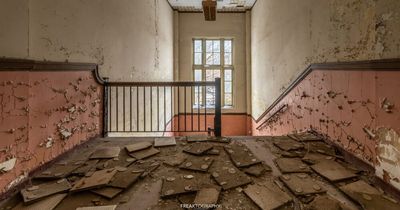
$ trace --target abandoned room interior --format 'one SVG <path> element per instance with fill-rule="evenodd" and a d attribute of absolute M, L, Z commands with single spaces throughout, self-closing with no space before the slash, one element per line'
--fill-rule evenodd
<path fill-rule="evenodd" d="M 0 210 L 165 210 L 188 209 L 246 210 L 261 209 L 400 210 L 400 0 L 56 0 L 0 0 Z"/>

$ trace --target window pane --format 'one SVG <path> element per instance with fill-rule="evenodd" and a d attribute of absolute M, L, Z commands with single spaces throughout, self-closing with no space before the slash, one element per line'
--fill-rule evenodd
<path fill-rule="evenodd" d="M 206 90 L 206 105 L 214 105 L 215 103 L 215 88 L 213 87 L 207 87 Z"/>
<path fill-rule="evenodd" d="M 194 43 L 195 47 L 194 48 L 195 51 L 193 52 L 202 52 L 202 40 L 195 40 Z"/>
<path fill-rule="evenodd" d="M 220 41 L 218 40 L 214 41 L 213 42 L 213 52 L 220 52 Z"/>
<path fill-rule="evenodd" d="M 194 73 L 194 77 L 195 81 L 202 81 L 202 71 L 198 69 L 196 69 Z"/>
<path fill-rule="evenodd" d="M 224 51 L 227 52 L 232 52 L 232 40 L 225 40 L 224 43 Z"/>
<path fill-rule="evenodd" d="M 202 53 L 195 53 L 195 63 L 194 61 L 195 65 L 201 65 L 202 63 Z"/>
<path fill-rule="evenodd" d="M 221 76 L 220 71 L 221 70 L 214 70 L 214 81 L 216 77 L 217 78 L 220 78 L 220 74 Z"/>
<path fill-rule="evenodd" d="M 213 41 L 211 40 L 206 40 L 206 51 L 207 53 L 211 53 L 213 49 Z"/>
<path fill-rule="evenodd" d="M 206 81 L 213 81 L 214 79 L 214 77 L 213 70 L 206 70 Z"/>
<path fill-rule="evenodd" d="M 220 63 L 220 53 L 214 53 L 213 58 L 213 65 L 220 65 L 221 61 Z"/>
<path fill-rule="evenodd" d="M 232 65 L 232 54 L 230 53 L 224 53 L 224 58 L 225 60 L 224 61 L 225 65 Z"/>
<path fill-rule="evenodd" d="M 225 76 L 224 74 L 225 78 L 225 81 L 232 81 L 232 70 L 225 70 Z"/>
<path fill-rule="evenodd" d="M 232 106 L 233 105 L 232 100 L 232 94 L 225 94 L 225 104 L 223 105 L 228 106 Z"/>
<path fill-rule="evenodd" d="M 213 57 L 214 59 L 213 53 L 207 53 L 206 56 L 206 64 L 208 65 L 212 65 L 213 63 Z"/>
<path fill-rule="evenodd" d="M 224 85 L 225 93 L 232 93 L 232 83 L 230 82 L 225 82 L 225 87 Z"/>

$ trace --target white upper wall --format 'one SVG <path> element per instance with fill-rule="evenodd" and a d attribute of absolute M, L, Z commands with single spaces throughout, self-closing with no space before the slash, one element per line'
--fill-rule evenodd
<path fill-rule="evenodd" d="M 400 1 L 396 0 L 301 0 L 259 0 L 253 8 L 252 13 L 251 34 L 252 62 L 252 116 L 257 119 L 304 69 L 311 63 L 364 60 L 400 57 Z"/>
<path fill-rule="evenodd" d="M 93 62 L 99 64 L 101 76 L 109 77 L 111 81 L 164 81 L 173 79 L 173 12 L 166 0 L 121 0 L 115 1 L 101 0 L 0 0 L 0 29 L 0 56 L 42 60 L 80 62 Z"/>

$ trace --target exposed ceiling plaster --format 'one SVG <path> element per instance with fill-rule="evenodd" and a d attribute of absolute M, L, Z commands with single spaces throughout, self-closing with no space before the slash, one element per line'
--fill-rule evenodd
<path fill-rule="evenodd" d="M 254 4 L 255 4 L 256 0 L 217 0 L 217 11 L 224 12 L 240 12 L 245 11 L 251 9 Z M 202 0 L 168 0 L 173 9 L 184 12 L 201 12 L 202 10 Z"/>

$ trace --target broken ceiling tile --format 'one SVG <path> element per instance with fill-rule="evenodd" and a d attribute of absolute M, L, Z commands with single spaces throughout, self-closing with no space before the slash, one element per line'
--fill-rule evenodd
<path fill-rule="evenodd" d="M 330 181 L 334 182 L 352 178 L 357 177 L 357 175 L 351 170 L 346 168 L 337 162 L 333 160 L 323 160 L 316 164 L 311 166 L 312 169 L 320 175 L 324 177 Z"/>
<path fill-rule="evenodd" d="M 168 176 L 167 178 L 163 179 L 162 187 L 160 196 L 163 198 L 166 197 L 183 194 L 190 193 L 197 191 L 198 189 L 195 179 L 186 179 L 179 176 Z"/>
<path fill-rule="evenodd" d="M 262 175 L 266 172 L 268 171 L 272 171 L 271 167 L 267 165 L 261 163 L 259 164 L 254 165 L 247 167 L 249 168 L 243 168 L 243 171 L 247 174 L 257 177 L 261 176 Z"/>
<path fill-rule="evenodd" d="M 174 167 L 179 165 L 183 163 L 186 159 L 186 157 L 181 153 L 176 154 L 178 155 L 170 156 L 166 157 L 166 159 L 164 159 L 163 163 L 169 166 L 170 166 Z"/>
<path fill-rule="evenodd" d="M 86 190 L 103 187 L 109 183 L 117 171 L 118 170 L 112 169 L 103 169 L 105 170 L 95 171 L 91 176 L 87 177 L 84 177 L 77 181 L 73 187 L 70 191 L 73 192 L 81 191 Z"/>
<path fill-rule="evenodd" d="M 234 164 L 238 167 L 246 167 L 260 163 L 261 163 L 261 161 L 253 155 L 247 147 L 242 145 L 234 144 L 232 145 L 228 145 L 224 146 L 225 151 L 227 152 L 231 159 Z"/>
<path fill-rule="evenodd" d="M 175 137 L 156 137 L 154 140 L 154 147 L 160 147 L 171 146 L 175 146 L 176 144 L 176 142 Z"/>
<path fill-rule="evenodd" d="M 91 190 L 91 192 L 104 197 L 110 199 L 112 199 L 123 191 L 123 189 L 112 187 L 102 187 L 104 188 L 95 189 Z"/>
<path fill-rule="evenodd" d="M 221 150 L 222 149 L 219 149 L 214 146 L 212 149 L 207 151 L 206 154 L 207 155 L 219 155 Z"/>
<path fill-rule="evenodd" d="M 47 197 L 32 204 L 28 205 L 24 205 L 23 203 L 19 203 L 16 207 L 13 208 L 13 210 L 52 210 L 68 195 L 65 193 L 61 193 L 63 194 L 55 194 Z"/>
<path fill-rule="evenodd" d="M 300 159 L 296 158 L 278 158 L 274 160 L 276 164 L 283 174 L 284 173 L 299 173 L 301 172 L 306 173 L 310 173 L 311 171 L 310 167 L 302 162 Z"/>
<path fill-rule="evenodd" d="M 178 196 L 178 201 L 182 204 L 193 204 L 194 202 L 194 200 L 196 196 L 196 194 L 192 193 L 188 194 L 182 194 Z"/>
<path fill-rule="evenodd" d="M 140 177 L 144 171 L 145 170 L 139 170 L 138 166 L 132 165 L 126 168 L 120 168 L 125 170 L 118 170 L 117 168 L 117 172 L 112 179 L 108 186 L 125 189 L 129 187 L 137 181 Z"/>
<path fill-rule="evenodd" d="M 129 154 L 132 157 L 138 160 L 144 159 L 150 157 L 159 153 L 160 151 L 154 148 L 155 147 L 150 147 L 150 148 L 134 152 Z"/>
<path fill-rule="evenodd" d="M 198 191 L 194 200 L 194 203 L 197 204 L 217 204 L 219 197 L 221 189 L 220 187 L 214 188 L 216 187 L 206 187 L 208 188 L 203 188 Z"/>
<path fill-rule="evenodd" d="M 297 196 L 303 196 L 307 195 L 324 193 L 327 191 L 324 189 L 307 174 L 303 173 L 293 173 L 291 174 L 285 174 L 281 176 L 280 177 L 281 180 L 292 192 L 294 194 Z"/>
<path fill-rule="evenodd" d="M 207 172 L 213 162 L 213 159 L 209 157 L 192 157 L 190 158 L 189 158 L 180 165 L 179 168 L 184 169 L 190 170 L 203 172 Z"/>
<path fill-rule="evenodd" d="M 125 147 L 126 149 L 129 153 L 134 152 L 141 150 L 146 149 L 152 146 L 152 143 L 147 141 L 143 141 L 145 142 L 139 142 L 134 144 L 126 145 Z"/>
<path fill-rule="evenodd" d="M 71 173 L 72 175 L 76 175 L 83 176 L 88 172 L 95 169 L 97 164 L 100 161 L 96 159 L 91 159 L 93 160 L 89 160 L 84 163 L 83 164 L 83 165 L 78 168 Z"/>
<path fill-rule="evenodd" d="M 117 206 L 118 205 L 108 205 L 106 206 L 97 206 L 83 207 L 79 207 L 75 209 L 77 210 L 115 210 Z"/>
<path fill-rule="evenodd" d="M 294 139 L 302 142 L 313 141 L 322 141 L 322 138 L 312 133 L 308 132 L 301 132 L 303 133 L 298 133 L 287 135 L 290 137 Z"/>
<path fill-rule="evenodd" d="M 327 155 L 331 156 L 335 156 L 336 154 L 334 147 L 330 146 L 332 145 L 327 144 L 324 142 L 310 142 L 305 145 L 305 149 L 312 152 L 316 152 Z"/>
<path fill-rule="evenodd" d="M 333 210 L 342 210 L 345 208 L 342 208 L 341 203 L 337 200 L 328 195 L 319 195 L 314 198 L 314 199 L 310 204 L 309 209 L 313 209 L 318 210 L 316 209 Z"/>
<path fill-rule="evenodd" d="M 396 210 L 400 209 L 399 203 L 394 202 L 387 200 L 381 192 L 377 189 L 365 182 L 365 181 L 360 180 L 340 187 L 343 192 L 351 198 L 356 201 L 365 209 L 373 209 L 392 210 Z"/>
<path fill-rule="evenodd" d="M 105 159 L 118 157 L 120 152 L 120 147 L 105 147 L 103 148 L 99 148 L 94 151 L 90 157 L 90 159 Z"/>
<path fill-rule="evenodd" d="M 255 203 L 258 205 L 257 206 L 263 210 L 267 210 L 276 209 L 285 205 L 292 201 L 292 198 L 286 193 L 280 189 L 273 183 L 269 181 L 267 181 L 262 183 L 249 185 L 244 189 L 244 193 Z"/>
<path fill-rule="evenodd" d="M 134 167 L 135 165 L 138 169 L 138 171 L 143 171 L 142 175 L 141 173 L 141 178 L 143 178 L 145 177 L 152 172 L 158 168 L 161 164 L 160 162 L 156 161 L 143 161 L 145 162 L 140 162 L 134 163 Z"/>
<path fill-rule="evenodd" d="M 196 143 L 188 145 L 188 146 L 182 151 L 193 155 L 201 155 L 205 154 L 205 153 L 213 148 L 213 146 L 209 144 L 205 143 L 200 143 L 196 142 Z"/>
<path fill-rule="evenodd" d="M 85 162 L 73 163 L 68 163 L 64 162 L 66 163 L 58 163 L 54 164 L 49 168 L 48 169 L 37 174 L 32 178 L 36 179 L 57 179 L 64 178 L 68 176 L 75 170 L 83 164 Z"/>
<path fill-rule="evenodd" d="M 302 159 L 302 161 L 308 164 L 310 164 L 312 165 L 320 162 L 324 160 L 334 160 L 334 157 L 326 155 L 320 153 L 308 152 Z"/>
<path fill-rule="evenodd" d="M 249 184 L 252 182 L 251 178 L 231 164 L 229 163 L 223 162 L 219 162 L 215 165 L 214 165 L 211 171 L 211 175 L 214 179 L 223 189 L 224 190 L 226 190 Z"/>
<path fill-rule="evenodd" d="M 71 185 L 66 179 L 62 179 L 60 180 L 51 182 L 47 182 L 39 185 L 29 187 L 22 190 L 21 189 L 21 194 L 25 203 L 30 203 L 49 196 L 58 193 L 65 192 L 71 189 Z"/>
<path fill-rule="evenodd" d="M 275 140 L 273 144 L 280 149 L 284 151 L 288 151 L 295 150 L 303 149 L 304 147 L 305 146 L 297 141 L 290 139 L 286 139 L 288 140 L 282 140 L 276 141 Z"/>
<path fill-rule="evenodd" d="M 0 164 L 0 172 L 6 172 L 12 170 L 14 167 L 16 162 L 16 158 L 12 158 L 8 160 L 1 163 Z"/>
<path fill-rule="evenodd" d="M 297 157 L 301 158 L 305 155 L 307 151 L 306 152 L 303 148 L 303 150 L 299 150 L 285 151 L 279 151 L 278 153 L 283 157 L 295 158 Z"/>

